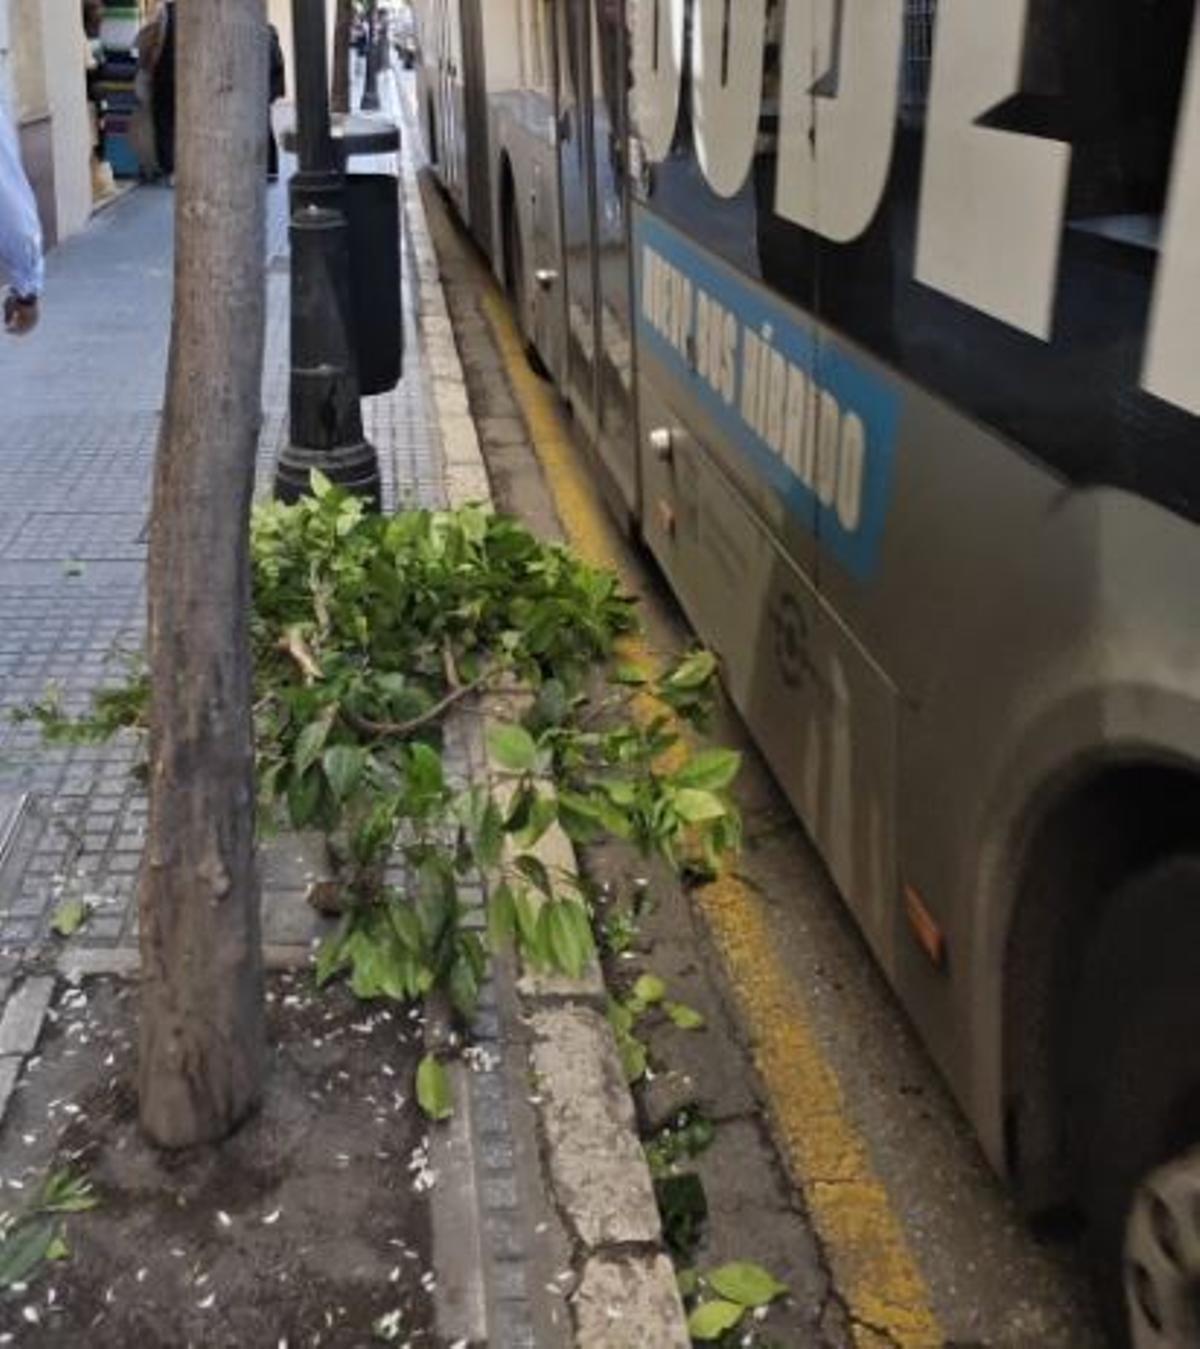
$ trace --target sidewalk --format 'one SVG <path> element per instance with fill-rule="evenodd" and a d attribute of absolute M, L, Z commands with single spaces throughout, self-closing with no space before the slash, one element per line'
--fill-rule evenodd
<path fill-rule="evenodd" d="M 163 394 L 170 309 L 173 195 L 149 186 L 131 193 L 50 258 L 43 324 L 29 340 L 0 347 L 0 398 L 8 411 L 0 452 L 0 1081 L 0 1185 L 18 1187 L 30 1179 L 14 1134 L 27 1129 L 49 1095 L 49 1133 L 81 1097 L 85 1053 L 55 1092 L 33 1073 L 46 1018 L 84 1042 L 98 1035 L 84 996 L 61 981 L 137 972 L 136 881 L 145 832 L 146 800 L 131 776 L 133 746 L 62 750 L 44 746 L 36 727 L 12 725 L 8 714 L 58 684 L 68 709 L 83 710 L 93 689 L 120 672 L 113 653 L 138 649 L 144 637 L 144 576 L 151 476 Z M 420 1146 L 431 1181 L 428 1288 L 444 1343 L 514 1349 L 684 1345 L 673 1274 L 659 1252 L 659 1223 L 596 973 L 580 982 L 518 980 L 510 961 L 497 959 L 472 1036 L 481 1051 L 453 1067 L 457 1114 Z M 454 505 L 491 497 L 416 179 L 413 117 L 390 76 L 381 83 L 386 109 L 404 123 L 402 170 L 405 376 L 395 392 L 364 402 L 365 431 L 380 453 L 386 508 Z M 288 971 L 306 967 L 321 924 L 304 899 L 320 853 L 289 837 L 264 849 L 264 933 L 269 967 Z M 269 192 L 268 319 L 258 483 L 266 491 L 287 432 L 288 332 L 286 189 Z M 481 714 L 463 713 L 446 728 L 448 765 L 462 785 L 488 775 Z M 66 944 L 51 936 L 50 921 L 64 899 L 86 899 L 92 917 Z M 102 979 L 92 1005 L 110 1005 L 109 1041 L 129 1045 Z M 413 1105 L 395 1128 L 414 1128 Z M 276 1008 L 296 1000 L 277 991 Z"/>
<path fill-rule="evenodd" d="M 87 895 L 100 908 L 78 943 L 101 948 L 135 945 L 133 899 L 146 807 L 129 778 L 129 748 L 53 750 L 42 744 L 36 727 L 13 727 L 7 714 L 57 684 L 70 708 L 80 708 L 110 668 L 114 650 L 140 646 L 144 621 L 144 573 L 153 458 L 160 421 L 170 320 L 173 193 L 146 186 L 128 195 L 50 256 L 43 322 L 30 338 L 0 348 L 0 402 L 7 412 L 0 447 L 0 975 L 46 940 L 53 911 L 64 896 Z M 441 506 L 447 500 L 428 359 L 416 329 L 415 261 L 411 242 L 405 245 L 406 372 L 397 390 L 363 404 L 367 435 L 380 450 L 386 505 Z M 269 189 L 267 339 L 258 479 L 265 490 L 287 433 L 289 285 L 286 250 L 286 187 Z"/>

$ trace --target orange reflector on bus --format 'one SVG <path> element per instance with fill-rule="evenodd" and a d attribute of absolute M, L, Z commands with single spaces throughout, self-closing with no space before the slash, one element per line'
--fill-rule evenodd
<path fill-rule="evenodd" d="M 946 944 L 945 935 L 919 894 L 912 886 L 905 884 L 904 889 L 905 910 L 911 928 L 921 948 L 936 967 L 943 968 L 946 957 Z"/>

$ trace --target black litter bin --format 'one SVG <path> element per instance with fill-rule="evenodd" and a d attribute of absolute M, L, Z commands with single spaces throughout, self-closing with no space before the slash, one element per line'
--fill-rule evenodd
<path fill-rule="evenodd" d="M 403 366 L 403 334 L 401 282 L 399 183 L 394 175 L 348 172 L 345 181 L 345 204 L 349 238 L 353 340 L 361 394 L 368 396 L 393 390 L 401 378 Z"/>

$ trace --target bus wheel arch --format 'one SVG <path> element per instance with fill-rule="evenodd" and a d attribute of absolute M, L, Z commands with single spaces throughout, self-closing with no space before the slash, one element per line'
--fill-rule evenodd
<path fill-rule="evenodd" d="M 1026 1210 L 1038 1213 L 1061 1207 L 1076 1198 L 1067 1107 L 1071 1029 L 1078 985 L 1091 944 L 1105 929 L 1105 916 L 1129 883 L 1167 861 L 1194 851 L 1200 838 L 1200 773 L 1152 761 L 1094 765 L 1039 797 L 1019 834 L 1014 870 L 1016 901 L 1006 940 L 1003 988 L 1003 1064 L 1006 1166 Z"/>

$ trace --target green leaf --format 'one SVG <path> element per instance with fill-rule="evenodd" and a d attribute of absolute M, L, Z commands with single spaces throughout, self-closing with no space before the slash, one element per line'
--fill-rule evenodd
<path fill-rule="evenodd" d="M 451 968 L 449 982 L 449 990 L 452 1003 L 456 1011 L 468 1022 L 472 1019 L 477 1008 L 479 993 L 479 982 L 474 964 L 465 954 L 459 956 L 454 962 Z"/>
<path fill-rule="evenodd" d="M 731 750 L 716 748 L 697 753 L 670 779 L 676 787 L 693 788 L 708 792 L 715 792 L 723 790 L 730 786 L 737 776 L 742 764 L 742 754 Z"/>
<path fill-rule="evenodd" d="M 51 1173 L 46 1181 L 34 1207 L 40 1213 L 73 1213 L 86 1211 L 96 1208 L 100 1202 L 86 1176 L 77 1175 L 67 1168 Z"/>
<path fill-rule="evenodd" d="M 395 933 L 403 948 L 415 957 L 420 958 L 425 950 L 425 941 L 421 921 L 410 904 L 400 900 L 396 900 L 388 905 L 388 914 Z"/>
<path fill-rule="evenodd" d="M 80 929 L 90 916 L 91 908 L 87 902 L 79 897 L 64 902 L 57 907 L 51 921 L 51 928 L 57 934 L 65 938 L 71 936 Z"/>
<path fill-rule="evenodd" d="M 348 746 L 335 746 L 326 750 L 322 756 L 322 766 L 336 802 L 341 803 L 352 793 L 362 777 L 367 758 L 367 751 L 360 747 Z"/>
<path fill-rule="evenodd" d="M 716 657 L 710 651 L 698 651 L 685 658 L 667 678 L 664 682 L 666 686 L 673 689 L 690 691 L 700 689 L 712 679 L 717 669 Z"/>
<path fill-rule="evenodd" d="M 434 798 L 440 795 L 444 788 L 444 774 L 441 756 L 431 747 L 421 742 L 416 742 L 409 747 L 408 762 L 406 776 L 410 790 L 422 797 Z"/>
<path fill-rule="evenodd" d="M 453 1116 L 454 1108 L 448 1075 L 439 1060 L 433 1054 L 427 1054 L 419 1064 L 416 1077 L 416 1089 L 418 1104 L 426 1116 L 437 1123 Z"/>
<path fill-rule="evenodd" d="M 685 1004 L 674 1002 L 665 1002 L 664 1010 L 675 1026 L 682 1030 L 689 1031 L 704 1029 L 706 1023 L 703 1015 L 693 1008 Z"/>
<path fill-rule="evenodd" d="M 348 914 L 342 917 L 337 928 L 321 944 L 316 955 L 315 975 L 318 988 L 323 987 L 349 963 L 350 957 L 347 947 L 347 939 L 350 933 L 352 924 L 352 916 Z"/>
<path fill-rule="evenodd" d="M 489 900 L 488 913 L 488 927 L 489 939 L 493 950 L 503 949 L 513 940 L 517 929 L 517 913 L 515 899 L 509 886 L 504 883 L 496 887 Z"/>
<path fill-rule="evenodd" d="M 542 904 L 531 892 L 522 889 L 515 892 L 515 904 L 518 930 L 524 949 L 537 956 L 540 949 L 538 938 L 540 913 Z M 540 963 L 545 963 L 545 956 L 540 956 Z"/>
<path fill-rule="evenodd" d="M 46 1258 L 58 1232 L 58 1220 L 46 1217 L 20 1222 L 0 1243 L 0 1289 L 10 1288 L 15 1284 L 24 1284 Z"/>
<path fill-rule="evenodd" d="M 713 1300 L 700 1304 L 690 1315 L 688 1321 L 688 1331 L 692 1339 L 704 1342 L 714 1341 L 739 1324 L 746 1309 L 737 1303 L 721 1300 Z"/>
<path fill-rule="evenodd" d="M 640 976 L 634 985 L 633 998 L 645 1007 L 653 1006 L 663 1001 L 666 997 L 667 987 L 665 983 L 660 977 L 648 973 Z"/>
<path fill-rule="evenodd" d="M 523 877 L 548 898 L 553 897 L 553 888 L 549 873 L 544 862 L 533 853 L 524 853 L 513 859 L 513 864 Z"/>
<path fill-rule="evenodd" d="M 618 1049 L 626 1081 L 632 1085 L 643 1077 L 648 1065 L 648 1055 L 646 1045 L 635 1036 L 631 1034 L 617 1037 Z"/>
<path fill-rule="evenodd" d="M 713 792 L 688 788 L 682 788 L 673 795 L 673 803 L 675 811 L 684 822 L 690 824 L 699 824 L 723 818 L 728 812 L 726 805 Z"/>
<path fill-rule="evenodd" d="M 60 1231 L 52 1240 L 46 1250 L 45 1259 L 51 1262 L 63 1261 L 70 1257 L 70 1248 Z"/>
<path fill-rule="evenodd" d="M 558 813 L 557 800 L 553 796 L 535 793 L 525 824 L 514 837 L 514 843 L 521 848 L 533 848 L 556 820 Z"/>
<path fill-rule="evenodd" d="M 731 1262 L 707 1273 L 705 1277 L 708 1284 L 723 1298 L 747 1308 L 755 1308 L 765 1306 L 788 1291 L 785 1285 L 781 1284 L 767 1271 L 760 1266 L 751 1262 Z"/>
<path fill-rule="evenodd" d="M 293 759 L 296 774 L 304 775 L 317 761 L 323 751 L 331 729 L 332 721 L 331 717 L 323 717 L 306 725 L 297 738 Z"/>
<path fill-rule="evenodd" d="M 611 682 L 615 684 L 633 687 L 644 686 L 648 681 L 647 675 L 638 665 L 625 662 L 616 665 L 609 676 Z"/>
<path fill-rule="evenodd" d="M 293 776 L 289 785 L 287 794 L 288 814 L 292 825 L 298 830 L 303 830 L 313 822 L 319 808 L 322 785 L 321 776 L 315 771 L 310 771 L 300 776 Z"/>
<path fill-rule="evenodd" d="M 310 475 L 310 484 L 312 495 L 318 500 L 322 500 L 333 491 L 333 484 L 329 478 L 319 470 L 313 469 Z"/>
<path fill-rule="evenodd" d="M 549 901 L 543 908 L 540 921 L 545 925 L 547 946 L 558 969 L 572 978 L 578 978 L 587 966 L 593 951 L 590 933 L 582 906 L 574 900 Z"/>
<path fill-rule="evenodd" d="M 535 768 L 538 755 L 536 743 L 524 727 L 510 723 L 492 723 L 488 726 L 486 738 L 488 749 L 492 758 L 501 768 L 518 773 L 530 772 Z"/>

